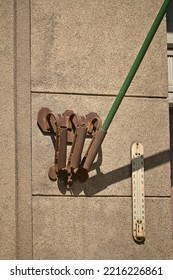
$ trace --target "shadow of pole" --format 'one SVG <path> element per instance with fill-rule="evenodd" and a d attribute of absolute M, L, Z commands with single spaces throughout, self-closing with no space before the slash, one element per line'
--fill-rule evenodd
<path fill-rule="evenodd" d="M 110 185 L 119 182 L 128 178 L 131 177 L 131 164 L 124 166 L 117 169 L 104 174 L 100 172 L 94 176 L 88 179 L 86 183 L 83 184 L 83 188 L 82 188 L 86 196 L 92 196 L 102 191 L 108 187 Z M 170 150 L 166 150 L 160 153 L 144 158 L 144 170 L 147 171 L 170 161 Z"/>

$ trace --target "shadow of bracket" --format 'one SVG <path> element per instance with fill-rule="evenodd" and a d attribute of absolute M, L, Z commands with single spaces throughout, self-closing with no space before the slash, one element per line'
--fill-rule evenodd
<path fill-rule="evenodd" d="M 102 160 L 102 153 L 100 150 L 100 160 L 97 162 L 93 164 L 93 169 L 97 169 L 97 174 L 87 180 L 85 183 L 81 184 L 78 183 L 75 187 L 74 192 L 75 195 L 78 195 L 83 191 L 86 196 L 91 196 L 95 195 L 104 190 L 111 185 L 131 177 L 131 164 L 121 167 L 117 169 L 104 174 L 100 171 L 100 167 Z M 164 164 L 170 161 L 170 150 L 166 150 L 151 156 L 144 158 L 144 167 L 145 171 L 147 171 Z"/>

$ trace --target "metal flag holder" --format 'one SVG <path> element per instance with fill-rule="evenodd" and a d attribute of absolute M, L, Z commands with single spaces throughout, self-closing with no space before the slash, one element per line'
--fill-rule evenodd
<path fill-rule="evenodd" d="M 43 107 L 39 112 L 37 121 L 40 128 L 43 133 L 50 135 L 54 135 L 55 139 L 55 151 L 54 162 L 49 169 L 48 175 L 51 180 L 56 181 L 58 177 L 65 184 L 71 186 L 74 180 L 78 180 L 81 182 L 85 182 L 88 177 L 88 171 L 90 167 L 92 163 L 90 157 L 92 158 L 93 148 L 93 143 L 98 132 L 101 127 L 102 123 L 100 118 L 98 114 L 94 112 L 89 113 L 85 116 L 81 116 L 75 113 L 71 110 L 66 110 L 62 115 L 53 112 L 48 108 Z M 90 144 L 83 158 L 82 157 L 82 153 L 86 138 L 91 138 Z M 67 160 L 67 145 L 70 145 L 71 147 L 69 155 Z M 98 141 L 98 145 L 100 148 L 100 144 Z M 89 161 L 91 164 L 88 164 Z"/>

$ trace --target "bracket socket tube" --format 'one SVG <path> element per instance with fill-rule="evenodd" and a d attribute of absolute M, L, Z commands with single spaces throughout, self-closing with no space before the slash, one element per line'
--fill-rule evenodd
<path fill-rule="evenodd" d="M 71 160 L 71 167 L 74 168 L 74 169 L 79 167 L 81 159 L 81 156 L 84 144 L 87 131 L 87 127 L 84 125 L 85 126 L 80 126 L 77 131 L 76 143 L 75 144 L 74 149 Z"/>
<path fill-rule="evenodd" d="M 57 137 L 56 142 L 57 140 L 56 146 L 57 144 L 55 155 L 55 162 L 57 166 L 57 172 L 62 169 L 66 167 L 66 163 L 67 147 L 66 142 L 67 144 L 67 128 L 65 127 L 59 127 L 58 129 L 57 127 L 58 133 Z"/>
<path fill-rule="evenodd" d="M 88 151 L 87 152 L 86 156 L 85 156 L 86 158 L 84 162 L 83 167 L 84 169 L 89 170 L 98 152 L 105 137 L 107 132 L 101 129 L 97 131 L 96 134 L 93 139 L 91 146 L 90 146 Z"/>

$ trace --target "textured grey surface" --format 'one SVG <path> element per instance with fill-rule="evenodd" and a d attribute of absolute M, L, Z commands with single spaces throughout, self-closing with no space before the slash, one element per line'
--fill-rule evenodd
<path fill-rule="evenodd" d="M 77 197 L 63 196 L 56 183 L 52 183 L 47 176 L 48 167 L 53 163 L 54 153 L 52 144 L 49 136 L 43 136 L 36 123 L 37 113 L 42 106 L 47 106 L 60 114 L 69 108 L 81 114 L 86 114 L 91 111 L 97 111 L 104 120 L 110 106 L 121 85 L 160 7 L 162 0 L 149 2 L 143 0 L 139 1 L 71 0 L 73 1 L 37 0 L 27 1 L 18 0 L 14 1 L 2 0 L 0 12 L 1 74 L 0 86 L 2 94 L 0 116 L 1 129 L 0 144 L 1 163 L 0 182 L 1 191 L 0 204 L 0 259 L 32 259 L 32 250 L 34 250 L 34 259 L 173 259 L 170 207 L 170 179 L 168 117 L 167 88 L 167 72 L 165 18 L 161 25 L 147 54 L 127 94 L 134 97 L 126 97 L 107 135 L 97 162 L 90 174 L 90 178 L 85 185 L 75 184 L 74 192 Z M 132 239 L 130 160 L 130 148 L 133 141 L 139 141 L 144 145 L 145 161 L 146 211 L 146 243 L 139 247 Z M 33 204 L 31 198 L 31 178 L 33 185 Z M 31 99 L 30 84 L 33 93 Z M 157 97 L 155 98 L 138 98 L 143 97 Z M 30 70 L 30 59 L 32 63 Z M 31 211 L 33 205 L 33 216 Z M 30 58 L 30 48 L 32 53 Z"/>
<path fill-rule="evenodd" d="M 31 94 L 30 81 L 31 81 L 30 72 L 31 68 L 30 61 L 30 1 L 16 0 L 14 4 L 15 20 L 15 70 L 14 68 L 15 74 L 15 106 L 16 144 L 16 179 L 17 177 L 16 188 L 17 195 L 16 199 L 17 209 L 16 215 L 17 221 L 17 259 L 32 259 L 32 234 L 31 191 L 31 115 Z"/>
<path fill-rule="evenodd" d="M 160 198 L 146 198 L 146 242 L 142 245 L 138 245 L 133 240 L 132 235 L 131 198 L 106 197 L 98 198 L 46 197 L 34 197 L 33 202 L 33 223 L 34 259 L 173 259 L 173 247 L 171 227 L 171 220 L 170 199 Z"/>
<path fill-rule="evenodd" d="M 0 188 L 1 192 L 0 199 L 0 259 L 15 259 L 16 255 L 16 214 L 15 203 L 16 195 L 15 184 L 16 180 L 15 173 L 15 139 L 14 116 L 14 71 L 13 73 L 14 65 L 14 58 L 13 53 L 14 49 L 13 40 L 14 33 L 13 24 L 14 19 L 13 16 L 13 2 L 8 0 L 6 1 L 1 1 L 0 16 L 0 40 L 1 52 L 0 50 L 1 72 L 0 87 L 1 91 L 0 106 L 0 124 L 1 128 L 0 145 L 1 164 L 0 179 Z"/>
<path fill-rule="evenodd" d="M 0 15 L 1 21 L 0 31 L 1 49 L 0 53 L 1 63 L 1 73 L 0 86 L 1 90 L 0 109 L 0 123 L 2 131 L 0 138 L 0 148 L 1 161 L 0 184 L 1 188 L 0 205 L 0 259 L 32 259 L 32 236 L 31 213 L 31 133 L 30 102 L 30 18 L 30 8 L 29 1 L 16 0 L 16 1 L 3 0 L 1 3 Z"/>
<path fill-rule="evenodd" d="M 131 158 L 130 153 L 132 143 L 136 141 L 140 142 L 144 145 L 145 167 L 145 183 L 147 196 L 161 196 L 170 195 L 170 185 L 169 142 L 168 113 L 168 105 L 167 100 L 161 99 L 132 98 L 128 97 L 124 99 L 110 128 L 102 146 L 102 155 L 100 152 L 98 160 L 94 165 L 94 169 L 90 173 L 90 179 L 84 184 L 78 183 L 74 185 L 74 190 L 76 195 L 82 194 L 89 195 L 131 195 Z M 52 110 L 58 113 L 62 113 L 67 109 L 72 109 L 82 115 L 95 110 L 104 120 L 108 110 L 114 99 L 113 97 L 104 97 L 68 95 L 50 94 L 33 94 L 32 101 L 33 105 L 32 142 L 32 162 L 33 194 L 61 194 L 57 186 L 57 182 L 51 182 L 47 175 L 48 170 L 54 159 L 54 148 L 50 136 L 44 136 L 37 126 L 37 114 L 41 107 L 48 107 Z"/>
<path fill-rule="evenodd" d="M 33 91 L 63 92 L 72 93 L 117 94 L 140 48 L 163 1 L 162 0 L 149 2 L 144 0 L 140 1 L 137 0 L 133 1 L 127 0 L 123 1 L 105 0 L 71 1 L 65 0 L 61 1 L 51 0 L 32 0 L 32 86 Z M 167 74 L 165 20 L 164 19 L 153 41 L 128 93 L 130 95 L 153 96 L 165 96 L 167 93 Z"/>

